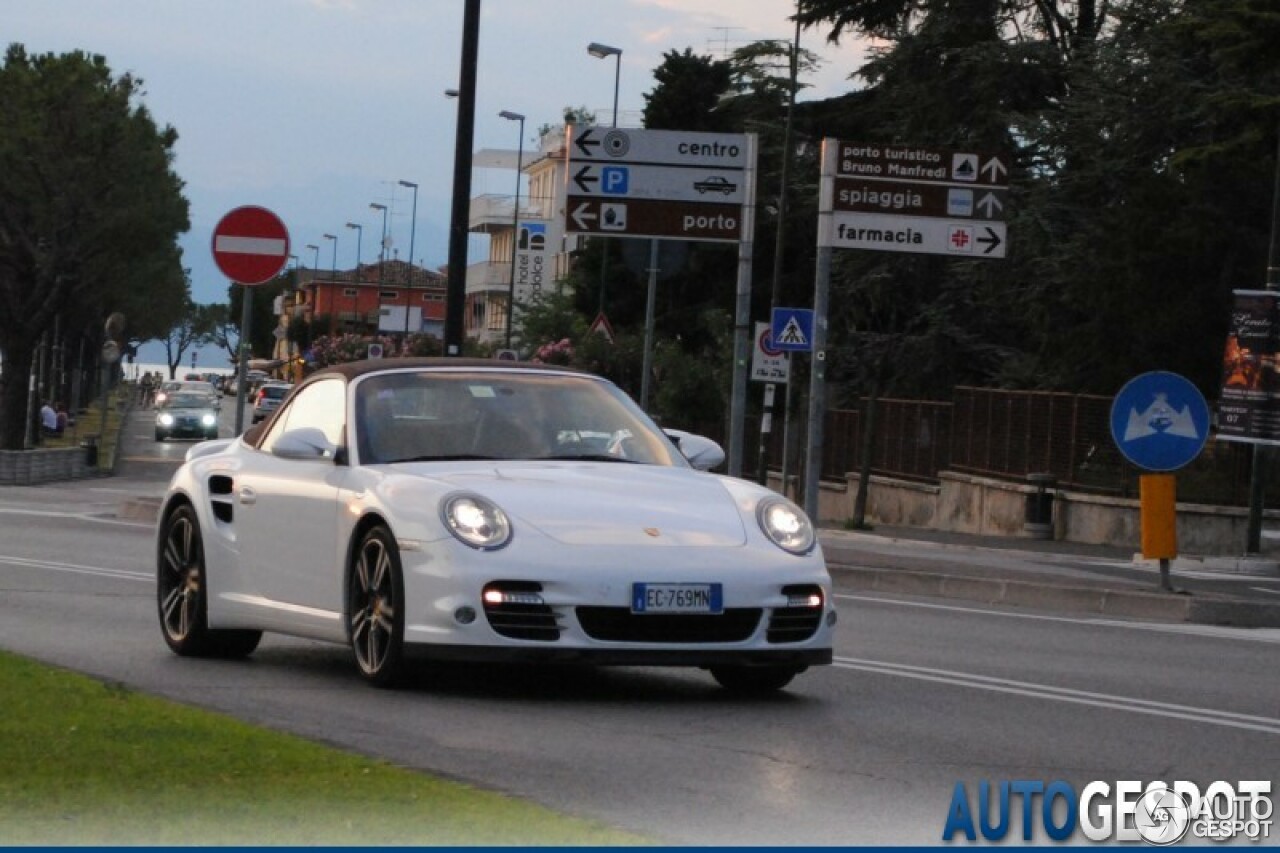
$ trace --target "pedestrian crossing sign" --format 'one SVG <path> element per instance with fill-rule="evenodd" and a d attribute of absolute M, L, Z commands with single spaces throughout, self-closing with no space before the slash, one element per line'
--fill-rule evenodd
<path fill-rule="evenodd" d="M 773 347 L 778 350 L 794 352 L 810 352 L 813 348 L 813 312 L 810 308 L 773 308 L 771 328 Z"/>

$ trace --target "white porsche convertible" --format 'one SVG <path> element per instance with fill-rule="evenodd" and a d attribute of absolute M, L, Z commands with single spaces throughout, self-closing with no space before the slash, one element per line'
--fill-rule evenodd
<path fill-rule="evenodd" d="M 239 438 L 196 444 L 170 484 L 159 515 L 157 542 L 158 611 L 164 639 L 178 655 L 242 657 L 254 652 L 265 630 L 348 644 L 362 677 L 381 686 L 396 682 L 413 658 L 703 667 L 729 689 L 757 692 L 781 689 L 808 666 L 831 663 L 834 611 L 829 577 L 812 525 L 801 510 L 771 490 L 706 471 L 725 458 L 718 444 L 696 435 L 662 432 L 621 390 L 598 376 L 541 365 L 454 359 L 403 359 L 359 362 L 320 371 L 299 385 L 271 418 Z"/>

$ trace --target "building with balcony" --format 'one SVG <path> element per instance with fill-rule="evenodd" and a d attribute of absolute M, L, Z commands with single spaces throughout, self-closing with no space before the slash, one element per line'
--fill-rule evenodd
<path fill-rule="evenodd" d="M 294 322 L 306 322 L 323 327 L 312 330 L 317 334 L 401 335 L 425 333 L 443 340 L 447 279 L 442 273 L 394 259 L 379 263 L 361 264 L 357 269 L 333 271 L 298 269 L 296 288 L 281 295 L 276 304 L 277 324 L 274 359 L 288 362 L 300 354 L 290 340 L 289 327 Z"/>
<path fill-rule="evenodd" d="M 557 287 L 569 270 L 570 252 L 577 248 L 578 237 L 565 238 L 564 211 L 566 188 L 566 159 L 564 126 L 544 133 L 536 150 L 526 151 L 520 166 L 526 188 L 521 190 L 517 214 L 514 195 L 483 194 L 472 198 L 469 213 L 469 231 L 490 236 L 487 258 L 470 266 L 466 272 L 465 334 L 486 343 L 501 345 L 505 340 L 510 299 L 513 295 L 516 312 L 512 319 L 512 339 L 519 349 L 520 307 L 530 305 L 543 291 Z M 472 161 L 476 168 L 515 170 L 519 151 L 486 149 L 477 152 Z"/>

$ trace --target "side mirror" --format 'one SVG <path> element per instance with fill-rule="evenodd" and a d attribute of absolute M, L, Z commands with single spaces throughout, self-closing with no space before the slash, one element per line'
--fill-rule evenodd
<path fill-rule="evenodd" d="M 283 433 L 273 444 L 270 452 L 280 458 L 312 461 L 334 457 L 338 449 L 336 445 L 330 443 L 319 428 L 305 427 Z"/>
<path fill-rule="evenodd" d="M 694 468 L 698 470 L 706 471 L 715 468 L 723 463 L 725 459 L 725 452 L 718 443 L 706 437 L 675 429 L 663 430 Z"/>

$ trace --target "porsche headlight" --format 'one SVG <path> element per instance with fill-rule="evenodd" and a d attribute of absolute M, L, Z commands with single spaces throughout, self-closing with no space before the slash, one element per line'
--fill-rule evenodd
<path fill-rule="evenodd" d="M 157 421 L 161 426 L 172 426 L 174 423 L 174 417 L 168 413 L 158 414 Z"/>
<path fill-rule="evenodd" d="M 804 554 L 811 550 L 815 542 L 815 536 L 813 526 L 803 512 L 792 503 L 780 498 L 767 498 L 757 506 L 757 520 L 765 535 L 780 548 L 794 554 Z"/>
<path fill-rule="evenodd" d="M 510 521 L 504 512 L 492 502 L 478 495 L 467 493 L 459 493 L 446 497 L 442 505 L 442 515 L 444 522 L 452 534 L 466 545 L 482 550 L 494 550 L 502 547 L 510 540 L 512 533 Z"/>
<path fill-rule="evenodd" d="M 211 413 L 207 413 L 202 416 L 201 421 L 202 425 L 207 426 L 212 426 L 216 424 L 217 420 L 217 416 Z"/>

